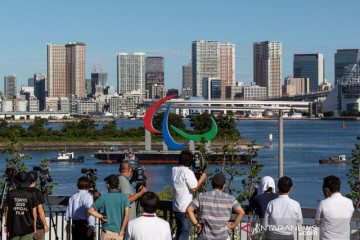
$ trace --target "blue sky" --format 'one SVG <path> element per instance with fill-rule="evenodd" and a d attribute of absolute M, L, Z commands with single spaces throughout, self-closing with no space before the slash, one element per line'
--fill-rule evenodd
<path fill-rule="evenodd" d="M 165 60 L 165 87 L 170 88 L 181 88 L 182 65 L 186 65 L 191 60 L 183 51 L 191 52 L 191 42 L 195 40 L 218 40 L 222 42 L 234 42 L 236 46 L 236 81 L 242 81 L 248 84 L 252 81 L 253 73 L 252 44 L 256 41 L 281 41 L 283 45 L 283 78 L 292 74 L 293 53 L 323 53 L 325 60 L 325 76 L 332 84 L 334 76 L 334 53 L 340 48 L 360 48 L 360 34 L 357 27 L 360 3 L 358 0 L 339 1 L 331 0 L 303 1 L 283 0 L 252 0 L 246 1 L 234 0 L 184 0 L 180 1 L 170 0 L 142 0 L 105 0 L 101 1 L 89 0 L 30 0 L 1 0 L 0 5 L 1 12 L 0 17 L 1 34 L 0 41 L 0 91 L 4 90 L 3 75 L 16 74 L 18 78 L 18 86 L 27 84 L 27 79 L 39 72 L 47 74 L 46 43 L 65 44 L 69 42 L 86 42 L 86 77 L 89 78 L 94 65 L 101 63 L 104 71 L 109 73 L 108 84 L 116 87 L 116 52 L 144 52 L 149 56 L 163 56 Z"/>

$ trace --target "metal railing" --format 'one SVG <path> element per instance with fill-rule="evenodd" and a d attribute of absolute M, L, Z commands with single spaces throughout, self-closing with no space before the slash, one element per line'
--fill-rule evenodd
<path fill-rule="evenodd" d="M 56 232 L 59 240 L 71 240 L 71 233 L 66 233 L 65 230 L 66 223 L 65 218 L 66 207 L 70 196 L 49 196 L 49 202 L 45 203 L 52 205 L 53 219 L 56 226 Z M 304 221 L 303 227 L 304 231 L 297 231 L 295 234 L 295 240 L 316 240 L 320 239 L 320 230 L 318 227 L 314 226 L 316 209 L 302 208 L 302 213 Z M 252 219 L 251 215 L 246 215 L 243 219 L 239 226 L 231 231 L 230 235 L 232 240 L 241 240 L 254 239 L 253 237 L 258 234 L 260 227 L 259 219 Z M 169 222 L 173 235 L 176 227 L 175 222 L 174 213 L 172 209 L 172 201 L 168 200 L 161 200 L 159 209 L 160 213 L 158 216 Z M 358 223 L 360 222 L 360 215 L 359 211 L 355 211 L 352 220 L 351 239 L 360 239 Z M 50 220 L 50 214 L 48 209 L 46 207 L 46 217 L 50 231 L 46 235 L 46 240 L 55 240 L 55 230 Z M 101 225 L 100 220 L 96 218 L 95 226 L 96 236 L 96 240 L 100 239 Z M 197 239 L 196 234 L 197 229 L 193 229 L 190 239 Z M 2 232 L 0 232 L 1 239 L 6 239 L 6 235 Z M 2 215 L 0 219 L 3 227 L 4 224 L 4 219 Z M 308 234 L 310 230 L 305 230 L 311 228 L 312 234 Z"/>

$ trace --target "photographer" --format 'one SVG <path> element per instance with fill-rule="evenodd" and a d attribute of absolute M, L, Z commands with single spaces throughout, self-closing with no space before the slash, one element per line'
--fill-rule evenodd
<path fill-rule="evenodd" d="M 173 211 L 174 211 L 177 228 L 176 236 L 176 240 L 188 240 L 191 230 L 192 224 L 187 214 L 186 215 L 186 210 L 193 198 L 193 193 L 199 188 L 206 177 L 206 173 L 202 173 L 199 178 L 199 180 L 196 179 L 194 172 L 189 169 L 193 162 L 193 155 L 191 151 L 185 150 L 180 153 L 178 162 L 179 166 L 173 167 L 172 171 L 173 193 Z"/>
<path fill-rule="evenodd" d="M 34 234 L 33 239 L 36 240 L 45 240 L 45 233 L 49 231 L 48 225 L 47 225 L 44 212 L 43 205 L 45 202 L 44 196 L 43 195 L 39 189 L 35 187 L 38 177 L 37 172 L 31 170 L 28 174 L 28 179 L 31 184 L 29 187 L 29 191 L 33 193 L 37 199 L 39 203 L 37 207 L 36 231 Z"/>
<path fill-rule="evenodd" d="M 95 218 L 88 213 L 88 209 L 92 206 L 93 202 L 93 197 L 88 191 L 90 187 L 90 180 L 86 177 L 79 177 L 77 184 L 79 191 L 69 199 L 69 203 L 67 207 L 66 214 L 66 218 L 67 224 L 65 229 L 69 234 L 70 230 L 70 219 L 72 219 L 72 240 L 81 239 L 94 239 L 95 222 Z"/>
<path fill-rule="evenodd" d="M 130 183 L 129 180 L 132 173 L 132 167 L 130 163 L 128 162 L 122 162 L 120 166 L 119 172 L 120 172 L 119 180 L 120 184 L 118 189 L 120 193 L 122 193 L 126 194 L 129 198 L 129 199 L 131 206 L 130 211 L 129 220 L 135 219 L 136 217 L 136 210 L 135 201 L 141 197 L 147 190 L 145 186 L 140 186 L 137 193 L 133 195 L 133 191 Z"/>

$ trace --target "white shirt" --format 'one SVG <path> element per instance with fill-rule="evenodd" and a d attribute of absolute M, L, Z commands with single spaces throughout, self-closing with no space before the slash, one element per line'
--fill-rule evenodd
<path fill-rule="evenodd" d="M 339 193 L 334 193 L 330 197 L 326 199 L 321 201 L 317 209 L 315 219 L 322 221 L 321 225 L 321 229 L 320 236 L 322 240 L 331 240 L 335 239 L 340 240 L 346 240 L 350 239 L 350 222 L 353 215 L 354 209 L 353 205 L 351 200 L 343 196 Z"/>
<path fill-rule="evenodd" d="M 142 215 L 155 215 L 154 217 L 148 217 L 142 216 L 138 218 L 131 220 L 128 224 L 125 236 L 125 240 L 170 240 L 172 239 L 171 235 L 170 226 L 168 222 L 164 220 L 157 217 L 156 214 L 151 214 L 145 213 Z"/>
<path fill-rule="evenodd" d="M 288 195 L 279 195 L 279 197 L 269 202 L 265 213 L 264 220 L 264 227 L 269 227 L 269 230 L 277 234 L 286 235 L 293 235 L 294 231 L 296 231 L 297 227 L 302 225 L 303 221 L 301 209 L 300 205 L 297 201 L 290 199 Z"/>
<path fill-rule="evenodd" d="M 179 165 L 181 166 L 173 167 L 172 170 L 173 192 L 173 210 L 177 212 L 186 212 L 186 209 L 192 200 L 193 199 L 193 195 L 190 189 L 196 188 L 198 183 L 196 178 L 194 174 L 188 167 L 183 166 Z"/>

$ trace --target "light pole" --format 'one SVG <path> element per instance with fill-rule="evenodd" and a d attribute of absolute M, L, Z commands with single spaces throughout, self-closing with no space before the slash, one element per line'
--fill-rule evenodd
<path fill-rule="evenodd" d="M 280 179 L 283 175 L 283 110 L 280 110 L 279 113 L 279 147 L 278 159 L 279 163 L 279 177 Z"/>

